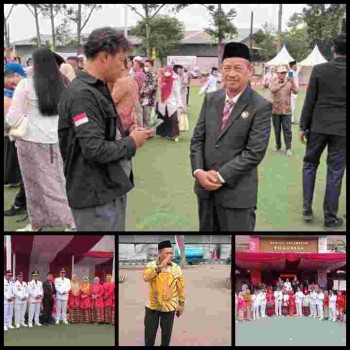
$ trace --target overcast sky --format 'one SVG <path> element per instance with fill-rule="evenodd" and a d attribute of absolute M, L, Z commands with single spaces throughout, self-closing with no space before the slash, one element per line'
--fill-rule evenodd
<path fill-rule="evenodd" d="M 235 8 L 237 13 L 234 23 L 238 28 L 250 28 L 250 23 L 251 11 L 254 11 L 254 28 L 259 28 L 267 21 L 277 28 L 278 18 L 278 4 L 222 4 L 223 8 L 227 10 L 231 8 Z M 34 17 L 24 5 L 18 5 L 13 10 L 9 19 L 11 42 L 29 38 L 36 35 L 36 30 Z M 108 26 L 121 27 L 125 25 L 125 5 L 120 4 L 113 5 L 104 4 L 102 9 L 93 13 L 89 22 L 83 30 L 84 33 L 89 33 L 94 29 L 103 26 Z M 210 18 L 205 8 L 200 5 L 191 5 L 175 16 L 185 23 L 186 30 L 199 29 L 209 26 Z M 302 4 L 283 4 L 282 30 L 284 30 L 291 15 L 295 12 L 301 12 L 306 5 Z M 40 32 L 44 34 L 51 34 L 51 29 L 50 21 L 44 18 L 40 18 Z M 128 8 L 127 22 L 128 26 L 135 25 L 140 17 Z M 11 6 L 10 4 L 5 4 L 5 14 L 7 14 Z M 164 14 L 167 12 L 162 10 L 160 13 Z M 75 27 L 72 32 L 75 33 Z"/>

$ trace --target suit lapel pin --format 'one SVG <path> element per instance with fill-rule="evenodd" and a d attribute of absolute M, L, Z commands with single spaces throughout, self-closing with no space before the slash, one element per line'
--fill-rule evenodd
<path fill-rule="evenodd" d="M 242 118 L 244 119 L 248 117 L 249 116 L 249 112 L 247 111 L 243 111 L 241 115 Z"/>

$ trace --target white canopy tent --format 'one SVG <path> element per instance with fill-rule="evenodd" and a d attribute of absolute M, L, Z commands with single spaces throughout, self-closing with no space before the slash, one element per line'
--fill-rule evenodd
<path fill-rule="evenodd" d="M 265 66 L 277 65 L 284 64 L 290 64 L 288 63 L 294 61 L 294 59 L 289 53 L 285 45 L 284 44 L 282 48 L 279 52 L 273 59 L 265 63 Z"/>
<path fill-rule="evenodd" d="M 313 67 L 315 65 L 327 62 L 327 61 L 324 57 L 320 52 L 318 47 L 317 44 L 316 44 L 313 50 L 309 55 L 308 57 L 307 57 L 297 65 L 298 67 L 298 71 L 299 85 L 307 85 L 309 81 Z"/>

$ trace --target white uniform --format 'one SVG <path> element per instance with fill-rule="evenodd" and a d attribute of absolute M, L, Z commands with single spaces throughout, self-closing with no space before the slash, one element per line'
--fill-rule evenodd
<path fill-rule="evenodd" d="M 302 303 L 304 296 L 303 292 L 299 291 L 297 293 L 296 291 L 295 298 L 297 311 L 297 315 L 301 317 L 302 315 Z"/>
<path fill-rule="evenodd" d="M 71 284 L 69 279 L 67 278 L 65 278 L 59 277 L 55 279 L 56 299 L 56 322 L 60 322 L 60 319 L 65 322 L 67 322 L 67 318 L 66 314 L 67 310 L 68 294 L 71 288 Z"/>
<path fill-rule="evenodd" d="M 282 306 L 282 301 L 283 295 L 281 291 L 276 291 L 274 292 L 275 304 L 275 315 L 277 316 L 281 316 L 282 314 L 282 310 L 281 312 Z"/>
<path fill-rule="evenodd" d="M 323 292 L 321 292 L 317 294 L 316 304 L 317 310 L 317 316 L 321 318 L 319 319 L 323 319 L 323 306 L 324 296 Z"/>
<path fill-rule="evenodd" d="M 289 299 L 289 294 L 283 294 L 283 304 L 287 303 L 288 305 Z"/>
<path fill-rule="evenodd" d="M 291 119 L 294 124 L 296 117 L 295 119 L 296 108 L 297 94 L 295 94 L 291 93 L 291 103 L 292 115 Z M 294 81 L 297 87 L 297 89 L 299 88 L 299 84 L 298 73 L 299 72 L 291 71 L 293 74 Z"/>
<path fill-rule="evenodd" d="M 285 281 L 284 286 L 288 292 L 289 291 L 292 290 L 291 283 L 290 282 L 286 282 Z"/>
<path fill-rule="evenodd" d="M 310 293 L 310 317 L 312 317 L 312 315 L 315 319 L 317 315 L 316 312 L 316 305 L 317 293 L 314 291 Z"/>
<path fill-rule="evenodd" d="M 262 318 L 266 317 L 266 292 L 262 292 L 261 294 L 260 292 L 260 304 L 261 316 Z"/>
<path fill-rule="evenodd" d="M 204 85 L 202 87 L 199 92 L 199 94 L 212 92 L 217 90 L 217 85 L 218 77 L 211 74 L 208 78 Z"/>
<path fill-rule="evenodd" d="M 21 282 L 17 280 L 14 285 L 15 303 L 15 324 L 17 328 L 19 328 L 21 324 L 22 326 L 26 327 L 24 317 L 25 319 L 25 314 L 26 312 L 29 294 L 28 290 L 28 286 L 26 282 Z M 23 298 L 27 298 L 26 300 L 22 300 Z"/>
<path fill-rule="evenodd" d="M 13 282 L 4 278 L 4 327 L 8 327 L 12 328 L 12 322 L 14 306 L 14 300 L 10 301 L 7 300 L 14 297 Z"/>
<path fill-rule="evenodd" d="M 334 294 L 329 296 L 329 302 L 330 316 L 329 320 L 333 320 L 334 323 L 336 320 L 336 307 L 337 295 Z"/>
<path fill-rule="evenodd" d="M 38 280 L 39 281 L 35 281 L 34 279 L 28 283 L 29 301 L 29 312 L 28 321 L 29 327 L 31 327 L 33 322 L 33 317 L 35 325 L 40 325 L 39 321 L 39 317 L 41 305 L 43 297 L 43 291 L 42 282 Z M 36 297 L 41 297 L 37 300 Z"/>
<path fill-rule="evenodd" d="M 259 314 L 260 298 L 261 297 L 257 294 L 253 294 L 252 296 L 253 308 L 253 319 L 256 320 L 256 318 L 260 319 Z"/>

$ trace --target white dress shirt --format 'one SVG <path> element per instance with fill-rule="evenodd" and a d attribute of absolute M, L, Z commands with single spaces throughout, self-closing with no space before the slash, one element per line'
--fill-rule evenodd
<path fill-rule="evenodd" d="M 68 294 L 71 288 L 71 284 L 69 279 L 67 278 L 65 278 L 59 277 L 55 279 L 56 299 L 57 300 L 68 300 Z"/>
<path fill-rule="evenodd" d="M 217 85 L 218 77 L 211 74 L 210 74 L 207 80 L 200 90 L 199 93 L 199 95 L 205 93 L 203 92 L 207 93 L 212 92 L 217 90 Z"/>
<path fill-rule="evenodd" d="M 13 297 L 14 297 L 14 290 L 13 283 L 5 278 L 4 279 L 4 304 L 10 304 L 14 303 L 14 300 L 11 301 L 11 302 L 7 300 L 9 299 Z"/>
<path fill-rule="evenodd" d="M 332 308 L 336 308 L 337 295 L 333 294 L 333 295 L 329 297 L 329 307 Z"/>
<path fill-rule="evenodd" d="M 299 291 L 300 292 L 296 292 L 295 297 L 296 295 L 296 300 L 295 298 L 296 303 L 302 303 L 302 301 L 304 297 L 304 296 L 303 292 Z"/>
<path fill-rule="evenodd" d="M 15 303 L 16 304 L 23 304 L 27 302 L 29 300 L 22 300 L 24 297 L 28 298 L 29 296 L 28 287 L 27 283 L 23 281 L 21 282 L 17 280 L 14 284 Z"/>
<path fill-rule="evenodd" d="M 35 281 L 34 279 L 28 283 L 29 302 L 32 303 L 41 303 L 41 302 L 43 298 L 43 291 L 42 282 L 40 281 Z M 39 300 L 35 298 L 38 296 L 40 296 Z"/>

